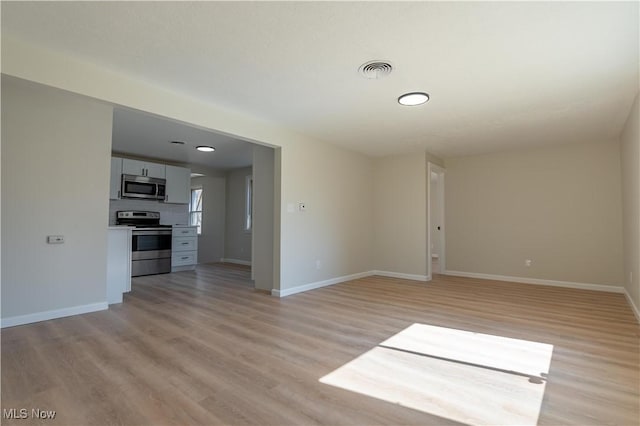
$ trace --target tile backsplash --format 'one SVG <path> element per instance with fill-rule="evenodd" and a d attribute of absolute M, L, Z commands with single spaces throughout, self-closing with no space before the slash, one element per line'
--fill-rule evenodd
<path fill-rule="evenodd" d="M 189 220 L 189 212 L 187 204 L 167 204 L 155 201 L 122 199 L 120 200 L 110 200 L 109 209 L 109 225 L 115 225 L 116 219 L 116 212 L 120 210 L 131 210 L 154 211 L 160 212 L 160 223 L 164 225 L 187 225 Z"/>

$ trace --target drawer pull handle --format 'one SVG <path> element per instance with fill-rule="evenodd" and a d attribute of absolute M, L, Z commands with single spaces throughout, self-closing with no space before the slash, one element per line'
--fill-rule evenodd
<path fill-rule="evenodd" d="M 189 245 L 189 243 L 187 242 L 184 242 L 180 244 L 184 245 Z"/>
<path fill-rule="evenodd" d="M 182 259 L 183 260 L 189 259 L 189 257 L 183 256 Z"/>
<path fill-rule="evenodd" d="M 184 234 L 190 233 L 189 232 L 189 231 L 180 231 Z"/>

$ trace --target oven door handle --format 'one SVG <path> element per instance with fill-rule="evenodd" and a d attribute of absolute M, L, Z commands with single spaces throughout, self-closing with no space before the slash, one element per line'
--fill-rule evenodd
<path fill-rule="evenodd" d="M 172 235 L 172 230 L 136 230 L 132 231 L 132 236 L 147 236 L 166 235 Z"/>

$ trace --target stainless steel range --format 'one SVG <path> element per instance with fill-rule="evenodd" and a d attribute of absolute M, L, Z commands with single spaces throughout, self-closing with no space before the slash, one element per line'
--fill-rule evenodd
<path fill-rule="evenodd" d="M 118 211 L 116 214 L 116 225 L 133 225 L 132 236 L 132 256 L 131 273 L 132 277 L 146 275 L 166 273 L 171 272 L 171 257 L 172 229 L 171 225 L 160 225 L 160 213 L 147 211 Z"/>

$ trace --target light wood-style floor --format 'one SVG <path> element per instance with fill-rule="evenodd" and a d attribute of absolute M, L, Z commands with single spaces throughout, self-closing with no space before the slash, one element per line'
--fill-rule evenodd
<path fill-rule="evenodd" d="M 133 290 L 122 303 L 105 311 L 2 330 L 2 408 L 36 408 L 58 411 L 54 421 L 2 420 L 2 424 L 53 424 L 66 425 L 221 424 L 300 425 L 453 424 L 449 420 L 320 383 L 319 379 L 414 323 L 419 323 L 547 343 L 555 345 L 539 421 L 543 425 L 638 425 L 639 414 L 639 327 L 623 296 L 617 294 L 460 278 L 438 275 L 430 284 L 389 278 L 369 277 L 279 299 L 251 289 L 247 268 L 219 265 L 202 265 L 196 271 L 133 279 Z M 468 400 L 466 404 L 483 404 L 482 400 Z"/>

